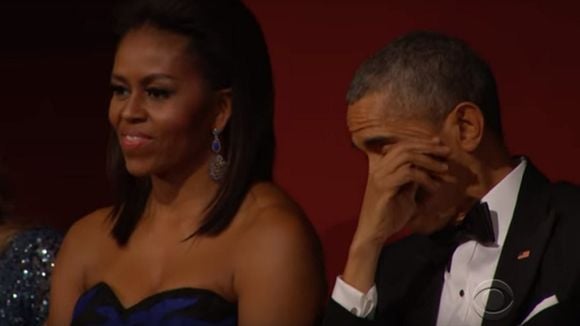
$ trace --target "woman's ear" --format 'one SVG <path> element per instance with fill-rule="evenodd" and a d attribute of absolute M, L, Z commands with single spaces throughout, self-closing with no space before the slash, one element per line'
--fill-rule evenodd
<path fill-rule="evenodd" d="M 229 121 L 232 111 L 232 89 L 224 89 L 216 92 L 215 99 L 215 119 L 213 125 L 213 129 L 223 130 L 226 126 Z"/>
<path fill-rule="evenodd" d="M 467 152 L 472 152 L 476 150 L 480 144 L 484 133 L 485 123 L 483 115 L 479 107 L 471 102 L 461 102 L 448 114 L 444 122 L 444 128 L 451 132 L 454 142 L 462 149 Z"/>

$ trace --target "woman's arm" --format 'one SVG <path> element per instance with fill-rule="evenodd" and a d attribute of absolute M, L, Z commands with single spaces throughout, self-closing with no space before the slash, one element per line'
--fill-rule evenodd
<path fill-rule="evenodd" d="M 240 244 L 236 262 L 237 267 L 234 277 L 234 284 L 238 294 L 239 326 L 282 325 L 313 325 L 319 320 L 326 292 L 326 286 L 320 244 L 312 227 L 301 214 L 283 207 L 270 207 L 263 210 Z"/>
<path fill-rule="evenodd" d="M 41 325 L 45 320 L 48 314 L 48 302 L 50 279 L 54 259 L 62 241 L 62 235 L 54 230 L 41 228 L 19 230 L 12 238 L 0 259 L 0 266 L 7 268 L 2 270 L 0 289 L 1 295 L 9 296 L 11 300 L 6 300 L 0 303 L 0 310 L 4 309 L 2 321 L 12 324 Z"/>

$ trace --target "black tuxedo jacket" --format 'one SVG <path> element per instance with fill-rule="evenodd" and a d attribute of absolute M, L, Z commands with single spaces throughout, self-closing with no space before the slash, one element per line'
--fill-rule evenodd
<path fill-rule="evenodd" d="M 557 296 L 559 303 L 541 311 L 529 320 L 525 325 L 580 325 L 580 188 L 564 183 L 552 184 L 535 168 L 528 162 L 523 178 L 510 228 L 502 250 L 494 278 L 507 284 L 508 288 L 499 285 L 500 295 L 489 296 L 482 325 L 486 326 L 505 325 L 519 325 L 541 301 L 553 295 Z M 376 284 L 378 292 L 378 303 L 373 320 L 358 318 L 331 299 L 325 314 L 324 325 L 436 325 L 444 271 L 454 249 L 454 245 L 434 241 L 432 237 L 413 235 L 398 242 L 384 246 L 376 275 Z"/>

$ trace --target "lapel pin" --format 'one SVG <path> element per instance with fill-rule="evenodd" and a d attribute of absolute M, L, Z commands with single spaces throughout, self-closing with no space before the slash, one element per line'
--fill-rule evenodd
<path fill-rule="evenodd" d="M 531 253 L 530 250 L 525 250 L 521 252 L 520 252 L 517 257 L 518 260 L 522 260 L 527 258 L 529 257 Z"/>

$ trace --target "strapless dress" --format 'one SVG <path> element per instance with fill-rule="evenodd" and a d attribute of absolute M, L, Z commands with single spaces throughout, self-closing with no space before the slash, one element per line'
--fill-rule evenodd
<path fill-rule="evenodd" d="M 121 303 L 113 290 L 108 284 L 100 282 L 81 295 L 76 304 L 73 312 L 72 325 L 102 325 L 110 326 L 117 325 L 146 326 L 161 325 L 226 326 L 237 325 L 237 305 L 226 300 L 216 293 L 206 289 L 188 288 L 179 288 L 160 292 L 144 299 L 131 307 L 124 307 Z"/>

